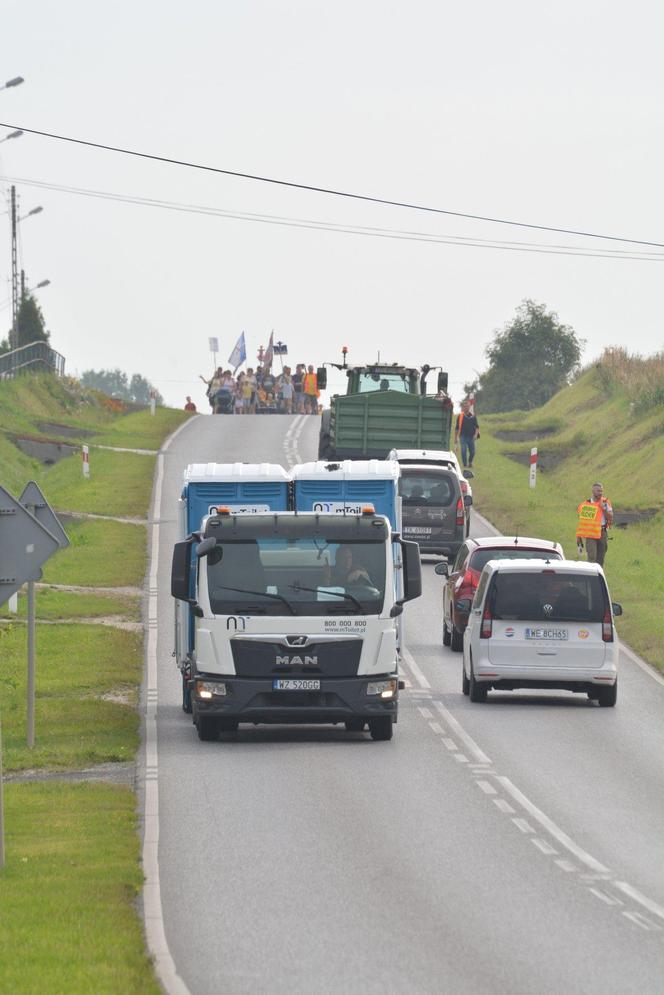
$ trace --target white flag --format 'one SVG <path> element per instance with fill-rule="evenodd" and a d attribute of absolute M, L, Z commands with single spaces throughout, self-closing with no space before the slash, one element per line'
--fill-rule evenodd
<path fill-rule="evenodd" d="M 235 373 L 239 367 L 246 359 L 246 349 L 244 332 L 242 332 L 236 343 L 234 348 L 228 360 L 229 364 L 233 369 L 233 373 Z"/>
<path fill-rule="evenodd" d="M 273 361 L 274 351 L 273 331 L 272 330 L 270 337 L 268 345 L 263 358 L 263 368 L 266 370 L 270 370 Z"/>

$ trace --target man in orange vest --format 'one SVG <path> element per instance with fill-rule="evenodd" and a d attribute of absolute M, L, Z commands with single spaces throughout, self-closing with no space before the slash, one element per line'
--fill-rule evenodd
<path fill-rule="evenodd" d="M 317 377 L 313 365 L 309 365 L 307 371 L 304 375 L 302 380 L 303 396 L 306 410 L 311 414 L 318 414 L 318 398 L 320 393 L 318 389 Z"/>
<path fill-rule="evenodd" d="M 592 497 L 579 505 L 577 511 L 579 517 L 576 535 L 579 553 L 583 552 L 583 542 L 585 538 L 588 562 L 596 562 L 603 567 L 608 544 L 607 539 L 607 530 L 613 525 L 613 510 L 610 500 L 604 497 L 602 483 L 595 483 L 592 487 Z"/>

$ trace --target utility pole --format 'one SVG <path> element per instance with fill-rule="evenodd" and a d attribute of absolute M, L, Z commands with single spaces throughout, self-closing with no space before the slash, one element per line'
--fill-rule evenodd
<path fill-rule="evenodd" d="M 12 326 L 10 340 L 10 348 L 15 350 L 18 346 L 18 315 L 19 303 L 18 280 L 17 253 L 17 222 L 16 189 L 12 184 L 11 191 L 11 255 L 12 277 Z"/>

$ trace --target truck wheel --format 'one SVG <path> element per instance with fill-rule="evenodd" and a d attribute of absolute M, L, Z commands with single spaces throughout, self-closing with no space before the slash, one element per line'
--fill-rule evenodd
<path fill-rule="evenodd" d="M 218 718 L 209 716 L 199 716 L 197 718 L 196 725 L 198 736 L 201 741 L 214 741 L 218 740 L 220 729 L 220 722 Z"/>
<path fill-rule="evenodd" d="M 329 409 L 323 412 L 321 419 L 321 425 L 319 437 L 318 458 L 322 460 L 333 460 L 335 457 L 335 452 L 332 444 L 330 423 L 331 421 L 331 413 Z"/>
<path fill-rule="evenodd" d="M 451 635 L 445 619 L 443 619 L 443 624 L 442 641 L 444 646 L 450 646 L 451 640 Z"/>
<path fill-rule="evenodd" d="M 452 623 L 451 640 L 451 647 L 452 651 L 457 652 L 461 652 L 463 649 L 463 633 L 460 633 Z"/>
<path fill-rule="evenodd" d="M 191 688 L 189 678 L 183 674 L 182 677 L 182 709 L 187 714 L 192 714 Z"/>
<path fill-rule="evenodd" d="M 391 740 L 393 735 L 393 720 L 391 715 L 369 719 L 369 729 L 371 737 L 374 741 L 384 741 Z"/>
<path fill-rule="evenodd" d="M 344 724 L 346 731 L 351 732 L 362 732 L 365 727 L 365 720 L 357 718 L 346 720 Z"/>
<path fill-rule="evenodd" d="M 617 700 L 617 678 L 614 685 L 606 687 L 600 687 L 597 689 L 596 698 L 600 707 L 615 707 Z"/>

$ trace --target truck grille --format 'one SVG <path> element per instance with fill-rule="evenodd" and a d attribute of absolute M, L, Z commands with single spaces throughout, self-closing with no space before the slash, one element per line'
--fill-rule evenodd
<path fill-rule="evenodd" d="M 273 677 L 277 676 L 312 677 L 349 677 L 357 675 L 362 646 L 362 639 L 312 643 L 304 647 L 291 647 L 284 641 L 267 642 L 244 639 L 230 639 L 236 674 L 242 677 Z"/>

